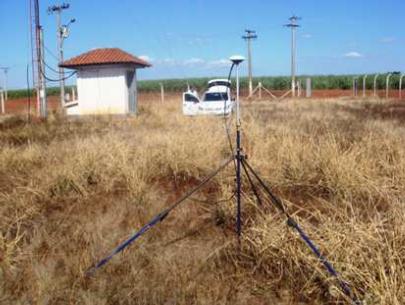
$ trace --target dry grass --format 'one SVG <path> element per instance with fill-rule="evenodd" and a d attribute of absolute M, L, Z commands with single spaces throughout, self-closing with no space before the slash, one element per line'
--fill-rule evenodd
<path fill-rule="evenodd" d="M 67 121 L 56 117 L 46 122 L 25 125 L 23 120 L 11 117 L 0 123 L 0 303 L 13 304 L 276 304 L 344 304 L 344 298 L 316 260 L 295 234 L 285 225 L 285 221 L 272 207 L 258 208 L 248 188 L 244 189 L 244 230 L 241 252 L 237 251 L 234 230 L 234 201 L 215 203 L 230 196 L 233 190 L 232 166 L 215 178 L 197 197 L 203 202 L 187 202 L 122 254 L 118 255 L 92 279 L 84 278 L 85 270 L 182 193 L 217 166 L 229 153 L 222 120 L 217 118 L 186 118 L 181 115 L 178 103 L 174 101 L 163 105 L 157 103 L 143 104 L 137 118 L 91 118 Z M 400 117 L 369 115 L 361 110 L 373 105 L 383 107 L 379 101 L 359 102 L 347 100 L 289 101 L 281 104 L 255 103 L 244 107 L 244 145 L 251 164 L 258 169 L 284 200 L 289 209 L 367 304 L 405 304 L 405 128 Z"/>

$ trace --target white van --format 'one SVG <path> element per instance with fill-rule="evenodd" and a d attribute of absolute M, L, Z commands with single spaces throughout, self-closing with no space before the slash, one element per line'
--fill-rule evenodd
<path fill-rule="evenodd" d="M 226 116 L 230 115 L 234 107 L 234 102 L 231 97 L 231 82 L 226 79 L 215 79 L 208 82 L 208 89 L 204 93 L 201 99 L 199 98 L 198 93 L 194 90 L 190 90 L 190 89 L 183 93 L 183 114 L 191 116 L 202 115 L 222 115 Z"/>

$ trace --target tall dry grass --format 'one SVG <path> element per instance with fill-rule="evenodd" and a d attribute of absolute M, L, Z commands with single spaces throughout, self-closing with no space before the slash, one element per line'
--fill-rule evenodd
<path fill-rule="evenodd" d="M 6 304 L 341 304 L 345 302 L 336 285 L 293 231 L 286 226 L 285 219 L 269 206 L 258 207 L 245 180 L 243 203 L 244 230 L 241 250 L 237 247 L 234 231 L 235 203 L 230 199 L 234 188 L 232 165 L 211 181 L 207 187 L 123 253 L 118 255 L 92 278 L 83 277 L 86 269 L 216 167 L 229 155 L 222 118 L 183 118 L 177 100 L 164 105 L 157 103 L 142 103 L 139 116 L 131 118 L 104 117 L 69 120 L 54 117 L 46 121 L 28 125 L 21 119 L 12 117 L 0 123 L 0 302 Z M 251 163 L 273 187 L 292 213 L 366 304 L 405 304 L 405 147 L 405 129 L 402 121 L 395 117 L 380 117 L 361 111 L 371 105 L 385 106 L 376 101 L 327 100 L 323 101 L 291 101 L 280 103 L 251 103 L 243 108 L 243 145 Z"/>

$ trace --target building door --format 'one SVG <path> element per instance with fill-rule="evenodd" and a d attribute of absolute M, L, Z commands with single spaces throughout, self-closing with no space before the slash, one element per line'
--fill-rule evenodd
<path fill-rule="evenodd" d="M 136 113 L 136 102 L 135 85 L 136 87 L 135 80 L 135 70 L 130 70 L 132 71 L 126 71 L 126 83 L 128 91 L 128 109 L 129 113 Z"/>

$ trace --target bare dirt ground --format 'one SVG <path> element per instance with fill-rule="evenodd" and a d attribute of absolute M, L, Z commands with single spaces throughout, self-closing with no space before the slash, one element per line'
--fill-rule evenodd
<path fill-rule="evenodd" d="M 21 115 L 30 113 L 34 115 L 36 114 L 37 108 L 37 103 L 36 96 L 34 96 L 30 98 L 31 99 L 25 98 L 14 99 L 8 100 L 5 104 L 5 113 L 8 114 L 21 114 Z M 48 102 L 48 106 L 50 111 L 57 110 L 59 107 L 59 97 L 57 96 L 49 96 L 47 100 Z"/>
<path fill-rule="evenodd" d="M 32 96 L 30 101 L 26 98 L 15 99 L 7 101 L 5 105 L 5 110 L 6 114 L 27 114 L 29 109 L 30 109 L 31 114 L 36 115 L 36 97 Z M 313 98 L 317 99 L 340 98 L 352 98 L 352 90 L 313 90 Z M 140 92 L 139 95 L 139 103 L 148 102 L 160 102 L 160 93 Z M 59 107 L 59 96 L 48 96 L 48 106 L 51 111 L 56 111 Z M 173 100 L 177 99 L 181 104 L 182 92 L 167 92 L 165 96 L 167 100 Z M 390 90 L 390 99 L 397 100 L 399 95 L 397 90 Z M 280 98 L 286 91 L 281 91 L 273 90 L 273 94 Z M 379 97 L 384 98 L 385 96 L 385 90 L 381 90 L 377 92 Z M 269 100 L 269 96 L 263 90 L 262 100 Z M 373 91 L 369 90 L 365 93 L 368 98 L 373 96 Z M 258 94 L 251 100 L 258 101 Z M 242 92 L 242 98 L 247 96 L 246 92 Z M 362 98 L 362 93 L 360 90 L 359 94 L 359 98 Z M 404 101 L 405 99 L 405 92 L 404 94 Z"/>

